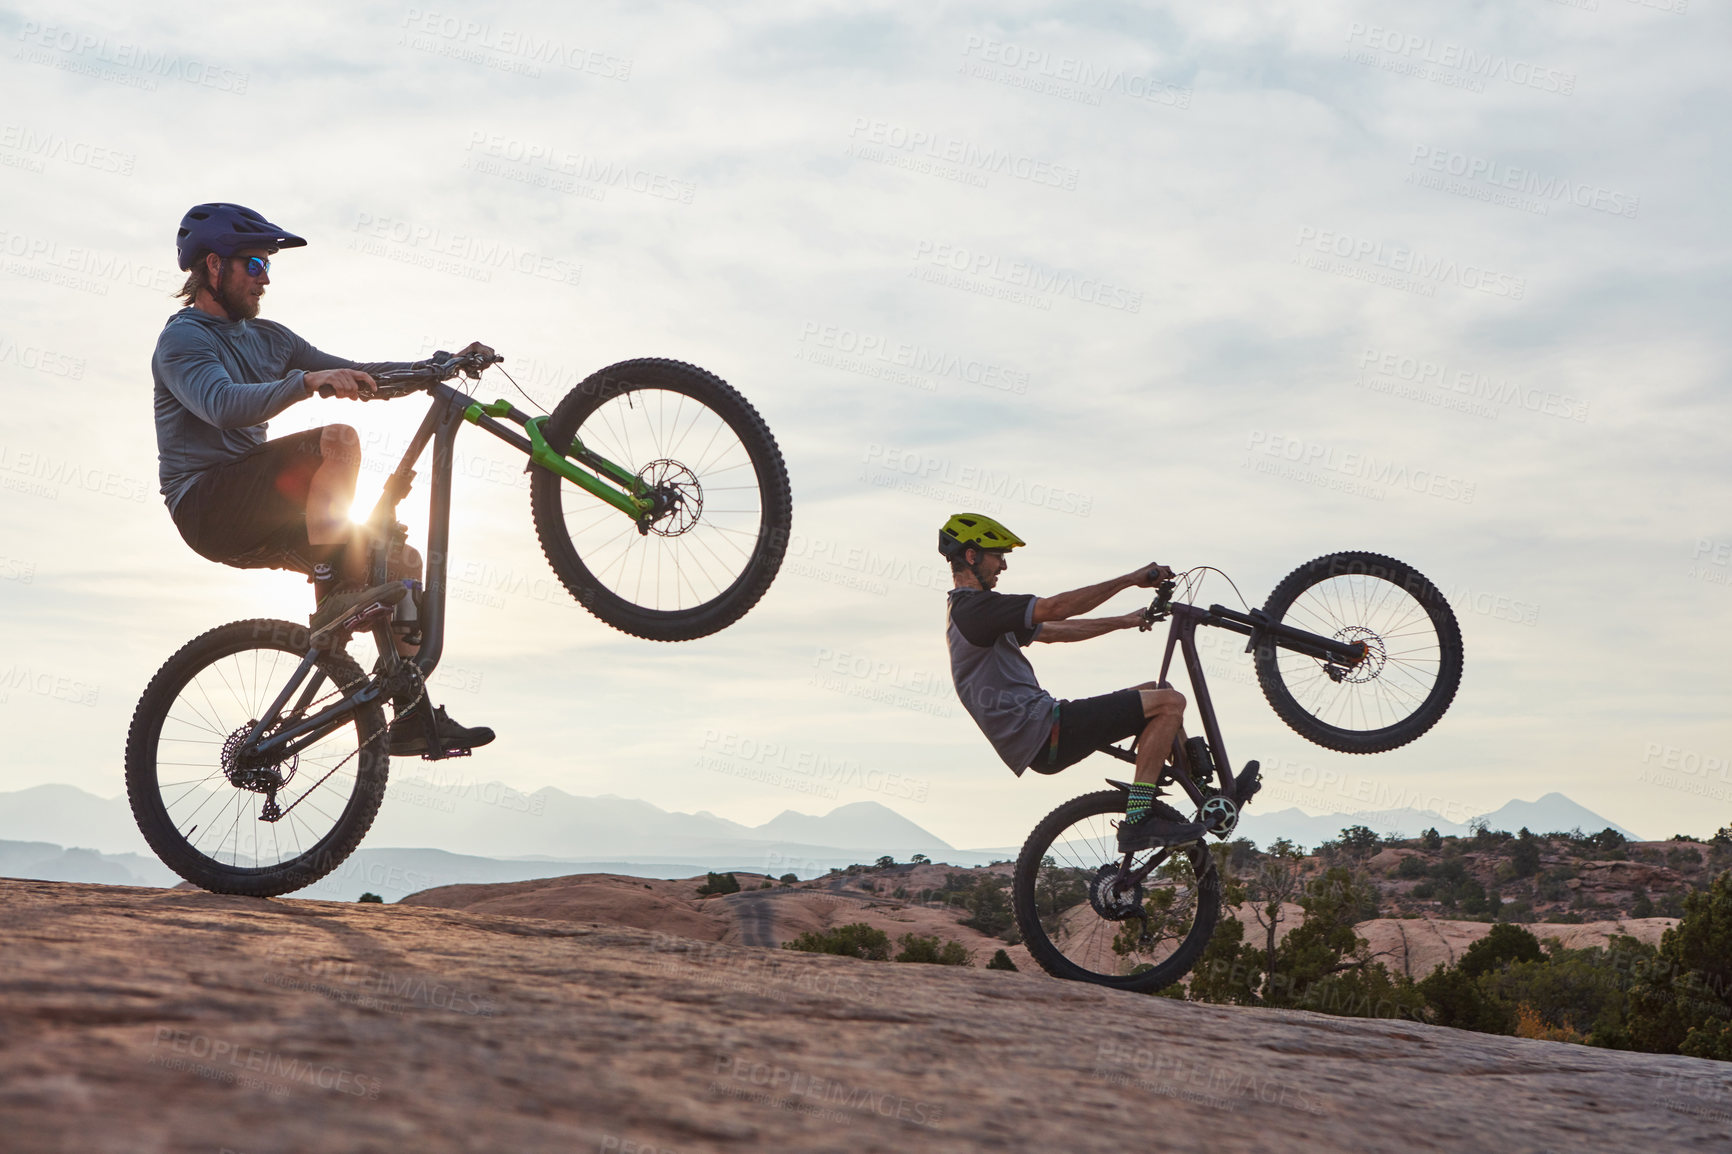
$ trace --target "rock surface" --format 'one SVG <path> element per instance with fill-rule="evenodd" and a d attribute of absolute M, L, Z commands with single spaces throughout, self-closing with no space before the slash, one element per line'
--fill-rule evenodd
<path fill-rule="evenodd" d="M 433 908 L 248 899 L 199 893 L 0 880 L 0 1148 L 94 1154 L 341 1152 L 718 1151 L 1115 1151 L 1189 1147 L 1212 1151 L 1725 1151 L 1732 1128 L 1732 1070 L 1726 1064 L 1465 1033 L 1414 1024 L 1202 1005 L 1053 981 L 1035 974 L 864 962 L 674 938 L 652 931 Z"/>
<path fill-rule="evenodd" d="M 1427 918 L 1382 918 L 1355 924 L 1355 933 L 1366 940 L 1374 957 L 1383 962 L 1393 974 L 1405 974 L 1415 980 L 1424 979 L 1437 965 L 1454 966 L 1468 947 L 1491 932 L 1493 923 Z M 1533 923 L 1522 926 L 1542 941 L 1556 938 L 1564 948 L 1605 947 L 1613 936 L 1622 935 L 1656 946 L 1665 931 L 1679 923 L 1675 918 L 1628 919 L 1574 924 Z"/>

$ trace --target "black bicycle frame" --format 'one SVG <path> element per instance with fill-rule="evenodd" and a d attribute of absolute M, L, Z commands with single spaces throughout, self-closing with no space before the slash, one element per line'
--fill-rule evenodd
<path fill-rule="evenodd" d="M 396 507 L 409 492 L 416 477 L 415 465 L 431 441 L 433 448 L 426 568 L 419 623 L 423 638 L 414 661 L 423 677 L 431 676 L 441 658 L 444 640 L 451 493 L 455 438 L 472 398 L 444 383 L 432 383 L 426 390 L 435 398 L 394 471 L 386 479 L 380 497 L 368 519 L 374 544 L 370 559 L 370 583 L 378 584 L 386 581 L 388 556 L 392 543 L 384 531 L 396 523 Z M 376 699 L 382 691 L 371 679 L 334 703 L 259 742 L 252 752 L 261 760 L 280 760 L 315 742 L 346 720 L 354 707 Z M 285 703 L 312 670 L 317 650 L 310 648 L 297 671 L 255 726 L 251 738 L 255 740 L 277 718 Z M 532 457 L 531 441 L 484 414 L 469 420 Z M 372 633 L 389 673 L 398 659 L 390 620 L 376 624 Z M 305 708 L 324 678 L 315 671 L 296 708 Z M 522 425 L 530 418 L 512 407 L 504 415 Z"/>
<path fill-rule="evenodd" d="M 1166 607 L 1171 619 L 1158 681 L 1164 687 L 1168 686 L 1168 676 L 1176 650 L 1182 655 L 1195 702 L 1223 792 L 1237 803 L 1236 779 L 1231 767 L 1194 638 L 1199 624 L 1218 627 L 1250 637 L 1246 652 L 1277 646 L 1348 669 L 1363 659 L 1366 651 L 1362 642 L 1347 643 L 1280 624 L 1258 609 L 1243 613 L 1217 604 L 1205 609 L 1177 602 Z M 1182 747 L 1175 736 L 1171 774 L 1199 808 L 1207 799 L 1200 786 L 1186 773 Z M 1124 749 L 1108 746 L 1107 750 L 1127 761 L 1135 758 Z"/>

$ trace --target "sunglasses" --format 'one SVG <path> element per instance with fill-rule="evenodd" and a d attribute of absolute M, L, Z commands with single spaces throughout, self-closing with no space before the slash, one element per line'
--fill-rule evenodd
<path fill-rule="evenodd" d="M 253 256 L 244 258 L 235 258 L 243 261 L 243 267 L 247 276 L 257 278 L 268 272 L 270 268 L 270 259 Z"/>

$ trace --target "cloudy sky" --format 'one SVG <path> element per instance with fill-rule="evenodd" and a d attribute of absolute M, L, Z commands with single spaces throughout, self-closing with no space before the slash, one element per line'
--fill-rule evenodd
<path fill-rule="evenodd" d="M 296 4 L 291 12 L 72 1 L 0 9 L 0 721 L 7 789 L 58 781 L 115 796 L 132 704 L 159 663 L 203 629 L 240 617 L 305 615 L 309 593 L 299 577 L 213 566 L 181 543 L 157 494 L 149 357 L 177 286 L 172 233 L 193 202 L 241 201 L 311 240 L 278 260 L 264 310 L 322 348 L 358 359 L 406 358 L 484 338 L 545 408 L 593 369 L 636 355 L 680 357 L 725 376 L 765 414 L 790 463 L 797 533 L 784 572 L 756 611 L 720 636 L 670 647 L 615 634 L 563 595 L 541 557 L 512 451 L 470 431 L 455 495 L 452 622 L 440 692 L 454 714 L 501 737 L 453 773 L 758 821 L 877 799 L 959 846 L 1014 845 L 1050 806 L 1097 783 L 1109 765 L 1013 779 L 949 691 L 933 531 L 953 509 L 992 511 L 1028 540 L 1001 588 L 1052 594 L 1147 562 L 1220 566 L 1254 604 L 1294 565 L 1334 549 L 1370 548 L 1414 563 L 1455 601 L 1468 648 L 1461 695 L 1436 731 L 1397 753 L 1356 759 L 1308 745 L 1274 718 L 1231 643 L 1209 656 L 1233 758 L 1264 761 L 1267 803 L 1327 813 L 1418 802 L 1455 820 L 1557 789 L 1646 836 L 1710 832 L 1731 820 L 1732 486 L 1728 485 L 1725 9 L 1695 0 L 1513 0 L 1505 4 L 995 5 L 404 5 Z M 1150 677 L 1158 647 L 1142 634 L 1034 651 L 1045 684 L 1064 697 L 1099 693 Z M 342 419 L 364 431 L 366 504 L 421 408 L 312 401 L 272 422 L 273 436 Z M 1423 483 L 1377 483 L 1364 460 Z M 1237 603 L 1217 578 L 1203 598 Z"/>

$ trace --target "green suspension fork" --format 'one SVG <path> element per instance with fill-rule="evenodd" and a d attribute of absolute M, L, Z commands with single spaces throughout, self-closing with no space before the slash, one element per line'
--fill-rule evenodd
<path fill-rule="evenodd" d="M 471 423 L 488 426 L 501 417 L 515 421 L 524 428 L 530 442 L 530 457 L 533 462 L 565 478 L 640 523 L 655 511 L 653 492 L 633 473 L 589 450 L 574 435 L 568 453 L 562 453 L 549 444 L 541 429 L 547 417 L 530 417 L 515 409 L 508 401 L 499 400 L 489 404 L 471 403 L 464 412 L 464 418 Z"/>

